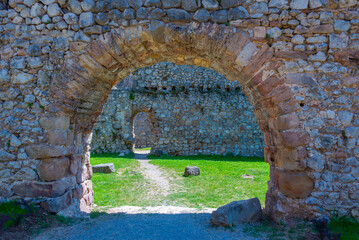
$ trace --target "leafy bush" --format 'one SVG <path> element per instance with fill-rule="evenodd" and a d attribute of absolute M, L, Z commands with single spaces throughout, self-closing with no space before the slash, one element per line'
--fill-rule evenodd
<path fill-rule="evenodd" d="M 6 229 L 13 226 L 17 225 L 25 216 L 30 215 L 33 211 L 33 207 L 22 200 L 23 201 L 13 201 L 5 202 L 0 204 L 0 229 Z"/>
<path fill-rule="evenodd" d="M 332 216 L 332 217 L 329 223 L 329 229 L 335 234 L 339 235 L 341 240 L 355 240 L 359 239 L 359 222 L 353 218 L 346 216 L 340 217 L 336 216 Z"/>

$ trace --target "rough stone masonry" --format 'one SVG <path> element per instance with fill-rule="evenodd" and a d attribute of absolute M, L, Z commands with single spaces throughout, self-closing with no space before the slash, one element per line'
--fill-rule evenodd
<path fill-rule="evenodd" d="M 291 217 L 309 218 L 326 216 L 335 210 L 341 215 L 359 216 L 359 127 L 358 112 L 359 6 L 357 0 L 182 0 L 116 0 L 112 1 L 76 0 L 12 0 L 0 6 L 0 196 L 6 199 L 22 198 L 37 201 L 54 213 L 71 206 L 86 210 L 94 202 L 91 182 L 90 149 L 92 130 L 113 87 L 135 70 L 166 61 L 181 65 L 194 65 L 213 69 L 232 81 L 238 81 L 252 106 L 265 140 L 265 160 L 271 168 L 265 211 L 276 219 Z"/>
<path fill-rule="evenodd" d="M 243 93 L 238 82 L 231 82 L 212 70 L 199 67 L 179 66 L 164 61 L 163 63 L 135 71 L 132 75 L 121 82 L 110 94 L 101 116 L 94 129 L 91 147 L 91 151 L 98 152 L 111 152 L 126 153 L 131 150 L 134 144 L 136 148 L 147 147 L 152 147 L 152 152 L 160 152 L 173 155 L 220 154 L 232 154 L 244 156 L 263 156 L 264 143 L 263 134 L 259 128 L 253 108 Z M 135 119 L 144 119 L 138 123 Z M 145 124 L 141 131 L 141 123 Z"/>

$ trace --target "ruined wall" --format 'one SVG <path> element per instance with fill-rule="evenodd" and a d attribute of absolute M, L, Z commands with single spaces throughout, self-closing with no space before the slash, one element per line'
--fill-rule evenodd
<path fill-rule="evenodd" d="M 314 217 L 328 215 L 335 209 L 341 215 L 349 214 L 359 218 L 359 131 L 358 112 L 359 6 L 357 0 L 229 0 L 214 1 L 210 0 L 116 0 L 110 1 L 10 0 L 8 10 L 0 10 L 0 196 L 7 198 L 26 198 L 42 202 L 50 211 L 58 212 L 69 206 L 80 206 L 84 211 L 93 202 L 89 148 L 93 128 L 112 87 L 135 70 L 163 61 L 207 67 L 222 73 L 230 80 L 238 80 L 252 105 L 265 139 L 265 159 L 270 165 L 271 171 L 265 211 L 275 218 L 292 217 Z"/>
<path fill-rule="evenodd" d="M 224 76 L 209 69 L 187 66 L 177 66 L 171 63 L 166 62 L 138 70 L 111 92 L 102 114 L 94 130 L 92 145 L 92 150 L 96 152 L 125 152 L 131 146 L 132 136 L 132 119 L 140 110 L 149 113 L 151 124 L 151 130 L 150 139 L 153 153 L 158 150 L 164 153 L 177 155 L 212 154 L 232 154 L 244 156 L 263 156 L 264 144 L 263 134 L 259 128 L 252 106 L 244 95 L 238 82 L 229 82 Z"/>

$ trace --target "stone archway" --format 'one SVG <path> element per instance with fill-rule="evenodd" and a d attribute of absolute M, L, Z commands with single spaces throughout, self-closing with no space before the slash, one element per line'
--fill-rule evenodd
<path fill-rule="evenodd" d="M 69 165 L 51 161 L 45 164 L 44 168 L 56 166 L 64 172 L 55 178 L 48 179 L 58 184 L 40 184 L 27 187 L 46 189 L 44 197 L 50 198 L 44 204 L 55 213 L 72 203 L 80 205 L 83 210 L 93 202 L 91 183 L 91 167 L 89 163 L 89 146 L 92 130 L 100 114 L 112 87 L 134 70 L 163 61 L 207 67 L 225 75 L 227 79 L 240 81 L 244 92 L 255 109 L 255 113 L 265 137 L 265 161 L 269 163 L 271 170 L 269 186 L 266 198 L 266 210 L 272 217 L 279 218 L 299 216 L 300 217 L 312 217 L 311 208 L 304 200 L 310 195 L 315 183 L 307 174 L 305 160 L 307 154 L 305 148 L 309 141 L 309 134 L 303 130 L 303 124 L 297 116 L 299 106 L 290 87 L 282 78 L 278 70 L 282 64 L 274 59 L 272 50 L 268 45 L 258 46 L 252 42 L 247 34 L 233 27 L 227 27 L 214 24 L 192 24 L 188 25 L 154 24 L 147 26 L 146 25 L 113 30 L 87 45 L 73 43 L 71 47 L 72 53 L 65 61 L 64 65 L 53 78 L 50 91 L 54 98 L 52 113 L 42 119 L 42 127 L 50 132 L 66 131 L 74 135 L 74 142 L 65 147 L 51 139 L 49 134 L 44 144 L 29 146 L 26 150 L 31 158 L 40 159 L 45 156 L 58 159 L 63 157 L 69 160 Z M 69 183 L 63 180 L 68 172 L 76 176 L 76 183 Z"/>

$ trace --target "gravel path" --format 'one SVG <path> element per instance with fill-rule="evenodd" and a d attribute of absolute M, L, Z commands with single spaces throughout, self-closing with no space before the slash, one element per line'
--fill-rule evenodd
<path fill-rule="evenodd" d="M 245 234 L 242 230 L 242 226 L 238 226 L 232 229 L 218 228 L 211 227 L 208 222 L 211 209 L 207 209 L 200 211 L 196 209 L 166 206 L 145 208 L 135 207 L 124 207 L 108 210 L 120 213 L 108 214 L 92 220 L 87 220 L 69 227 L 62 227 L 50 229 L 40 234 L 35 240 L 46 240 L 50 239 L 73 240 L 99 239 L 138 240 L 196 240 L 220 240 L 225 239 L 232 240 L 248 240 L 257 239 Z"/>
<path fill-rule="evenodd" d="M 149 189 L 151 190 L 156 189 L 156 192 L 150 192 L 147 194 L 152 195 L 160 195 L 167 196 L 169 193 L 170 189 L 170 185 L 169 180 L 165 177 L 163 175 L 161 171 L 158 167 L 154 165 L 149 163 L 150 159 L 147 159 L 147 155 L 151 152 L 149 151 L 144 151 L 134 150 L 135 155 L 134 158 L 139 161 L 140 165 L 140 170 L 144 177 L 148 179 L 152 182 L 152 184 L 156 185 L 157 187 Z"/>

